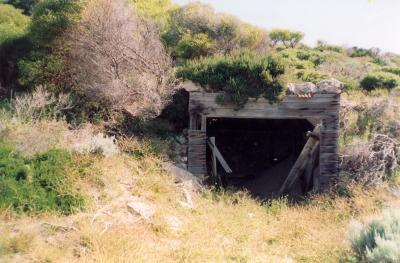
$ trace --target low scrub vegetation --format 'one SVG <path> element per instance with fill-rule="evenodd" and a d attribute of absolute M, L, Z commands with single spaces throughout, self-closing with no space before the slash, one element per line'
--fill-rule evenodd
<path fill-rule="evenodd" d="M 357 222 L 353 222 L 350 228 L 350 237 L 352 248 L 358 259 L 362 262 L 378 263 L 387 262 L 400 262 L 400 214 L 398 210 L 387 210 L 382 214 L 363 225 Z"/>
<path fill-rule="evenodd" d="M 279 81 L 279 76 L 284 73 L 284 67 L 275 59 L 271 57 L 262 57 L 250 52 L 242 52 L 224 56 L 220 55 L 213 57 L 194 61 L 187 64 L 179 69 L 177 75 L 180 77 L 194 81 L 208 87 L 212 91 L 222 91 L 226 93 L 232 101 L 238 105 L 242 105 L 246 103 L 249 98 L 257 98 L 262 96 L 269 100 L 271 103 L 280 100 L 285 90 L 284 86 Z"/>
<path fill-rule="evenodd" d="M 45 153 L 36 155 L 32 157 L 26 157 L 21 154 L 5 143 L 0 143 L 0 209 L 5 210 L 10 209 L 17 212 L 24 213 L 32 213 L 56 211 L 65 214 L 69 214 L 85 205 L 83 196 L 79 194 L 74 183 L 73 172 L 71 169 L 74 165 L 69 153 L 63 150 L 51 150 Z"/>
<path fill-rule="evenodd" d="M 381 88 L 386 89 L 392 89 L 396 87 L 400 84 L 400 77 L 391 73 L 379 72 L 377 73 L 369 74 L 364 77 L 360 82 L 361 87 L 365 90 L 368 91 Z"/>

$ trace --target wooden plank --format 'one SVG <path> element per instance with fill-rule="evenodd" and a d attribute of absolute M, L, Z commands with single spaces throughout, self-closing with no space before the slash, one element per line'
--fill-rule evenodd
<path fill-rule="evenodd" d="M 215 150 L 215 153 L 217 158 L 221 165 L 227 173 L 232 173 L 232 171 L 231 169 L 224 158 L 223 157 L 215 143 L 213 144 L 212 145 L 211 140 L 209 140 L 208 143 L 208 144 L 213 151 Z M 209 139 L 213 138 L 214 138 L 215 141 L 215 137 L 212 137 Z"/>
<path fill-rule="evenodd" d="M 222 181 L 220 175 L 218 174 L 217 165 L 216 150 L 215 137 L 210 137 L 209 142 L 210 140 L 212 151 L 212 168 L 213 176 L 217 179 L 219 184 L 222 185 Z"/>
<path fill-rule="evenodd" d="M 319 145 L 319 139 L 314 136 L 310 136 L 299 156 L 288 175 L 285 181 L 281 187 L 279 193 L 281 195 L 286 193 L 291 187 L 297 178 L 299 178 L 303 173 L 306 167 L 308 162 L 311 158 L 312 154 L 316 151 Z M 319 134 L 320 132 L 321 126 L 317 125 L 313 131 L 314 134 Z"/>
<path fill-rule="evenodd" d="M 189 130 L 188 139 L 188 170 L 192 173 L 197 176 L 203 176 L 207 173 L 206 162 L 206 132 L 197 130 Z"/>

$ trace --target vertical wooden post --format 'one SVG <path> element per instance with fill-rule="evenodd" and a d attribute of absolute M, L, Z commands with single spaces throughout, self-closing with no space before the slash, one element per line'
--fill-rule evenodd
<path fill-rule="evenodd" d="M 207 116 L 205 115 L 201 115 L 201 129 L 202 131 L 206 131 L 207 123 Z"/>

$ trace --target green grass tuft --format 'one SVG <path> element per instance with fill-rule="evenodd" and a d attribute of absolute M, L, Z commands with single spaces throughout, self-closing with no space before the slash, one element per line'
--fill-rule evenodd
<path fill-rule="evenodd" d="M 51 150 L 45 153 L 28 158 L 13 149 L 11 146 L 4 143 L 0 143 L 0 209 L 11 209 L 18 213 L 32 213 L 56 211 L 65 214 L 70 214 L 84 205 L 85 201 L 83 196 L 74 190 L 74 182 L 69 173 L 69 168 L 74 166 L 70 154 L 63 150 Z"/>

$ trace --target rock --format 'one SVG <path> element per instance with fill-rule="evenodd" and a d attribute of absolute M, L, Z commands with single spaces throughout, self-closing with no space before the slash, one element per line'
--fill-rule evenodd
<path fill-rule="evenodd" d="M 194 205 L 192 197 L 189 191 L 185 188 L 183 188 L 182 195 L 183 200 L 181 201 L 180 202 L 181 205 L 186 208 L 193 209 L 194 207 Z"/>
<path fill-rule="evenodd" d="M 201 182 L 200 184 L 200 179 L 195 176 L 191 173 L 171 163 L 164 163 L 163 168 L 169 173 L 175 177 L 177 183 L 183 183 L 187 186 L 188 186 L 194 191 L 199 191 L 202 187 Z"/>
<path fill-rule="evenodd" d="M 167 215 L 166 217 L 165 215 L 165 220 L 168 225 L 171 229 L 175 231 L 179 231 L 183 225 L 183 224 L 182 220 L 181 220 L 175 216 Z"/>
<path fill-rule="evenodd" d="M 288 86 L 288 90 L 293 93 L 297 95 L 303 94 L 314 93 L 318 90 L 317 89 L 316 85 L 310 82 L 306 82 L 306 83 L 297 84 L 289 83 Z"/>
<path fill-rule="evenodd" d="M 319 93 L 340 93 L 344 86 L 345 85 L 341 82 L 335 79 L 331 79 L 329 80 L 323 80 L 316 84 Z"/>
<path fill-rule="evenodd" d="M 199 85 L 189 80 L 187 80 L 182 83 L 182 88 L 189 92 L 201 91 L 204 89 L 200 86 L 202 85 Z"/>
<path fill-rule="evenodd" d="M 183 145 L 187 143 L 187 140 L 185 136 L 181 135 L 180 136 L 176 136 L 174 137 L 177 142 L 181 145 Z"/>
<path fill-rule="evenodd" d="M 148 220 L 153 216 L 155 212 L 155 208 L 151 205 L 138 200 L 135 200 L 127 204 L 128 209 L 132 214 L 136 214 L 142 217 L 143 219 Z"/>

